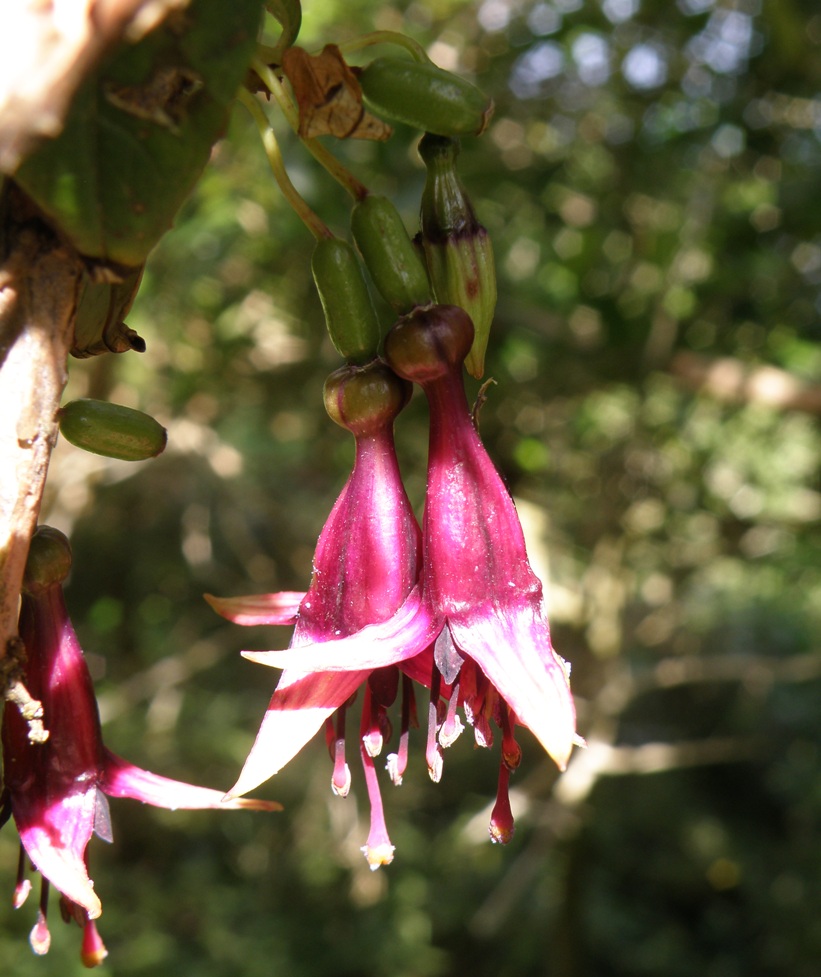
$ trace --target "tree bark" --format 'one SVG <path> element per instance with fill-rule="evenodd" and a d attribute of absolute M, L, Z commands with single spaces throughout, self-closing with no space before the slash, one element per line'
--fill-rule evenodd
<path fill-rule="evenodd" d="M 17 703 L 33 724 L 32 733 L 37 736 L 38 704 L 30 700 L 20 684 L 18 663 L 23 652 L 17 632 L 18 602 L 31 535 L 36 527 L 50 455 L 57 436 L 57 412 L 67 379 L 67 358 L 73 340 L 76 306 L 84 269 L 78 255 L 41 221 L 25 197 L 11 184 L 6 185 L 0 212 L 4 218 L 0 246 L 0 670 L 7 686 L 6 697 Z"/>

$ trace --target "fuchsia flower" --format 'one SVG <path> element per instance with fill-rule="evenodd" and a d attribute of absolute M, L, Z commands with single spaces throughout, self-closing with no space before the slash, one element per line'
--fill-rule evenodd
<path fill-rule="evenodd" d="M 370 625 L 391 619 L 418 580 L 421 544 L 420 531 L 401 481 L 393 439 L 393 420 L 409 399 L 410 386 L 377 361 L 364 367 L 348 366 L 332 374 L 325 386 L 325 403 L 331 418 L 354 434 L 356 444 L 354 469 L 328 517 L 315 550 L 312 581 L 306 595 L 290 593 L 223 599 L 206 597 L 218 613 L 239 624 L 294 624 L 292 663 L 281 676 L 239 779 L 226 797 L 244 794 L 275 774 L 327 723 L 328 739 L 334 761 L 332 789 L 344 797 L 350 789 L 350 772 L 345 761 L 345 718 L 347 703 L 360 686 L 365 685 L 359 744 L 371 805 L 371 829 L 364 851 L 372 868 L 392 861 L 393 849 L 387 834 L 374 762 L 388 736 L 390 727 L 386 711 L 397 696 L 400 674 L 391 663 L 376 670 L 366 665 L 352 670 L 308 672 L 301 667 L 300 648 L 351 635 Z M 389 759 L 393 781 L 400 782 L 406 765 L 408 729 L 415 714 L 410 676 L 430 680 L 432 657 L 423 645 L 417 661 L 404 661 L 402 725 L 399 753 Z"/>
<path fill-rule="evenodd" d="M 505 843 L 512 835 L 513 825 L 507 793 L 509 774 L 519 763 L 521 752 L 512 732 L 516 721 L 530 728 L 562 770 L 577 739 L 567 664 L 553 651 L 540 583 L 529 565 L 522 531 L 511 497 L 488 456 L 473 425 L 463 386 L 462 363 L 472 343 L 473 329 L 469 316 L 455 305 L 418 308 L 397 323 L 385 341 L 385 359 L 398 375 L 421 384 L 430 404 L 430 440 L 421 580 L 394 615 L 382 623 L 373 623 L 350 636 L 280 652 L 244 653 L 250 659 L 265 664 L 321 673 L 354 671 L 358 674 L 392 665 L 422 664 L 424 652 L 432 646 L 434 666 L 429 678 L 432 704 L 438 704 L 440 682 L 449 684 L 450 702 L 444 718 L 431 708 L 427 757 L 432 779 L 441 776 L 441 748 L 452 744 L 462 728 L 454 709 L 460 704 L 480 746 L 491 745 L 491 718 L 502 729 L 502 753 L 497 800 L 491 819 L 491 838 Z"/>
<path fill-rule="evenodd" d="M 32 540 L 20 616 L 20 635 L 26 649 L 25 682 L 29 693 L 43 704 L 43 721 L 49 737 L 44 743 L 31 743 L 26 723 L 15 706 L 6 706 L 2 728 L 3 762 L 2 823 L 13 815 L 21 840 L 19 871 L 14 896 L 15 909 L 23 904 L 32 887 L 24 875 L 26 855 L 43 878 L 38 919 L 29 939 L 36 954 L 47 953 L 51 939 L 46 921 L 49 883 L 59 891 L 64 918 L 75 918 L 84 929 L 81 956 L 86 966 L 98 965 L 107 954 L 93 921 L 101 914 L 101 904 L 88 875 L 86 849 L 93 832 L 107 842 L 112 839 L 107 796 L 132 798 L 168 809 L 225 807 L 221 792 L 172 780 L 138 768 L 109 751 L 103 744 L 96 700 L 89 671 L 66 609 L 61 585 L 70 568 L 70 552 L 64 535 L 43 526 Z M 277 803 L 240 800 L 228 805 L 235 808 L 280 809 Z"/>

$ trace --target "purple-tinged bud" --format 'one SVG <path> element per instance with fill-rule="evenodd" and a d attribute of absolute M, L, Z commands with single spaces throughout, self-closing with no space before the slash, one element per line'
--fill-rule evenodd
<path fill-rule="evenodd" d="M 487 230 L 479 223 L 469 198 L 458 176 L 456 162 L 459 150 L 458 140 L 427 133 L 420 142 L 419 150 L 427 169 L 427 177 L 421 204 L 421 240 L 436 301 L 440 303 L 459 306 L 467 311 L 474 323 L 475 335 L 465 366 L 476 379 L 483 375 L 485 353 L 496 303 L 497 291 L 492 245 Z"/>
<path fill-rule="evenodd" d="M 368 436 L 388 427 L 409 401 L 412 389 L 408 382 L 401 379 L 380 361 L 374 361 L 362 367 L 348 365 L 337 370 L 327 378 L 324 389 L 324 401 L 327 413 L 333 421 L 358 437 Z"/>
<path fill-rule="evenodd" d="M 392 369 L 403 378 L 423 385 L 445 375 L 453 369 L 458 368 L 466 356 L 473 340 L 474 330 L 470 317 L 462 308 L 454 305 L 437 305 L 416 309 L 396 322 L 385 339 L 385 356 Z"/>

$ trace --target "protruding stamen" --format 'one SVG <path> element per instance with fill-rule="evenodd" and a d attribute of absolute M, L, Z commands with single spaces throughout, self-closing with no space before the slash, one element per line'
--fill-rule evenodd
<path fill-rule="evenodd" d="M 59 902 L 59 907 L 62 920 L 67 924 L 73 921 L 82 927 L 85 923 L 88 917 L 86 910 L 82 907 L 61 894 Z"/>
<path fill-rule="evenodd" d="M 504 761 L 500 763 L 496 802 L 492 811 L 489 826 L 489 832 L 492 843 L 506 844 L 512 839 L 514 832 L 514 822 L 509 799 L 509 786 L 510 770 Z"/>
<path fill-rule="evenodd" d="M 437 741 L 438 710 L 441 676 L 435 665 L 432 672 L 430 696 L 428 711 L 428 728 L 426 750 L 426 760 L 430 778 L 434 783 L 438 783 L 441 779 L 443 768 L 443 760 L 442 751 Z"/>
<path fill-rule="evenodd" d="M 351 783 L 351 776 L 350 769 L 346 762 L 345 753 L 345 715 L 346 709 L 343 705 L 337 712 L 336 737 L 333 744 L 334 750 L 333 754 L 334 764 L 331 787 L 334 794 L 341 797 L 346 797 L 350 791 Z"/>
<path fill-rule="evenodd" d="M 94 920 L 85 920 L 83 938 L 81 948 L 81 960 L 85 967 L 92 968 L 100 965 L 108 954 L 107 950 L 98 932 Z"/>
<path fill-rule="evenodd" d="M 328 750 L 330 759 L 333 761 L 335 757 L 336 731 L 332 715 L 326 718 L 324 727 L 326 746 Z"/>
<path fill-rule="evenodd" d="M 459 683 L 453 684 L 453 686 L 444 721 L 439 732 L 439 742 L 443 748 L 448 748 L 455 742 L 464 730 L 463 724 L 457 713 L 457 709 L 459 697 Z"/>
<path fill-rule="evenodd" d="M 502 746 L 502 757 L 504 765 L 511 771 L 517 769 L 521 761 L 522 755 L 520 745 L 516 742 L 513 730 L 515 725 L 516 719 L 515 715 L 505 702 L 500 702 L 500 716 L 503 735 Z"/>
<path fill-rule="evenodd" d="M 379 706 L 374 704 L 371 687 L 366 685 L 362 716 L 362 733 L 361 738 L 363 747 L 370 757 L 377 757 L 381 753 L 384 741 L 382 729 L 383 724 L 380 720 L 380 711 L 384 713 L 384 709 L 380 710 Z"/>
<path fill-rule="evenodd" d="M 19 852 L 17 876 L 13 896 L 12 904 L 15 909 L 19 909 L 25 902 L 32 888 L 32 884 L 30 880 L 25 877 L 26 863 L 26 853 L 21 843 Z"/>
<path fill-rule="evenodd" d="M 42 881 L 39 907 L 36 922 L 30 933 L 29 939 L 33 952 L 38 955 L 45 955 L 49 950 L 51 938 L 47 923 L 47 913 L 49 890 L 49 882 L 45 877 Z"/>
<path fill-rule="evenodd" d="M 388 754 L 386 768 L 394 785 L 397 786 L 401 785 L 407 765 L 408 755 L 409 733 L 412 711 L 414 719 L 416 715 L 415 702 L 412 681 L 407 675 L 402 674 L 402 685 L 401 728 L 397 753 Z"/>
<path fill-rule="evenodd" d="M 393 859 L 394 848 L 388 835 L 384 817 L 384 810 L 373 756 L 369 754 L 365 746 L 365 736 L 370 724 L 369 716 L 371 697 L 367 689 L 362 717 L 360 741 L 360 753 L 362 760 L 370 804 L 370 830 L 366 844 L 362 849 L 370 866 L 371 870 L 375 870 L 382 865 L 389 864 Z"/>

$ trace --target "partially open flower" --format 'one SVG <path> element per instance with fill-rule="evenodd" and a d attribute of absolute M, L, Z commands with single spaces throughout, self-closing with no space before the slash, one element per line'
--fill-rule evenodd
<path fill-rule="evenodd" d="M 275 774 L 327 723 L 329 747 L 333 761 L 332 788 L 339 796 L 348 794 L 351 779 L 345 756 L 345 717 L 350 699 L 361 685 L 366 685 L 359 740 L 371 805 L 371 832 L 364 852 L 373 868 L 392 860 L 393 847 L 387 836 L 373 758 L 381 753 L 387 727 L 386 711 L 398 695 L 400 675 L 395 666 L 374 670 L 366 665 L 352 670 L 308 672 L 300 666 L 300 649 L 356 633 L 367 626 L 391 619 L 417 581 L 420 563 L 420 531 L 400 478 L 393 440 L 393 420 L 407 402 L 411 387 L 377 360 L 365 367 L 347 366 L 333 373 L 325 384 L 325 404 L 330 417 L 354 435 L 356 448 L 354 468 L 324 526 L 315 551 L 311 584 L 306 595 L 281 594 L 264 597 L 206 598 L 224 617 L 242 624 L 296 624 L 291 644 L 292 661 L 281 677 L 241 773 L 228 798 L 244 794 Z M 406 674 L 401 684 L 403 699 L 402 741 L 406 744 L 408 727 L 414 714 L 411 683 Z M 405 759 L 395 759 L 394 780 L 400 782 Z M 428 664 L 420 669 L 408 662 L 405 670 L 430 675 Z"/>
<path fill-rule="evenodd" d="M 93 833 L 110 842 L 112 837 L 107 796 L 132 798 L 169 809 L 223 808 L 221 792 L 172 780 L 141 769 L 109 751 L 103 744 L 97 705 L 87 664 L 68 615 L 61 587 L 72 563 L 67 539 L 57 531 L 43 526 L 34 536 L 27 565 L 19 627 L 26 652 L 25 681 L 29 693 L 42 703 L 47 739 L 43 744 L 30 742 L 27 723 L 14 706 L 6 706 L 2 724 L 3 783 L 0 824 L 13 815 L 21 840 L 21 854 L 13 904 L 21 907 L 32 887 L 25 875 L 26 856 L 44 879 L 37 921 L 29 939 L 36 954 L 46 953 L 50 944 L 47 916 L 49 882 L 60 892 L 64 916 L 75 919 L 85 928 L 81 956 L 87 967 L 100 963 L 107 953 L 93 922 L 101 913 L 101 903 L 88 874 L 86 849 Z M 281 808 L 277 803 L 239 800 L 230 806 L 272 810 Z"/>
<path fill-rule="evenodd" d="M 473 727 L 477 746 L 491 745 L 491 719 L 502 730 L 502 763 L 508 772 L 517 768 L 521 754 L 512 732 L 517 722 L 529 727 L 562 770 L 577 739 L 568 665 L 553 651 L 540 583 L 528 562 L 523 534 L 512 499 L 490 459 L 473 425 L 462 382 L 462 364 L 473 340 L 473 328 L 469 316 L 457 306 L 432 306 L 418 309 L 398 321 L 386 339 L 385 358 L 397 374 L 422 385 L 430 404 L 430 439 L 426 501 L 423 530 L 423 562 L 421 580 L 392 618 L 341 639 L 291 651 L 247 655 L 255 660 L 280 667 L 298 666 L 315 671 L 373 669 L 415 661 L 433 642 L 435 667 L 429 681 L 433 690 L 439 681 L 451 686 L 448 713 L 433 725 L 439 736 L 438 746 L 429 739 L 428 760 L 433 776 L 442 770 L 438 747 L 447 746 L 458 734 L 457 703 Z M 499 795 L 490 830 L 495 841 L 507 841 L 514 827 L 507 800 L 507 773 L 499 777 Z"/>

